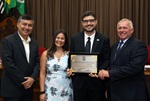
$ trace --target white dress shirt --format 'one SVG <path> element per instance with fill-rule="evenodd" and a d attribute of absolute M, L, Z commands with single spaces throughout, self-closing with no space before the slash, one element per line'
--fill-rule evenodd
<path fill-rule="evenodd" d="M 22 37 L 20 34 L 18 34 L 20 37 L 23 43 L 25 51 L 26 57 L 29 64 L 30 49 L 29 44 L 29 43 L 31 40 L 32 39 L 28 36 L 27 40 L 26 40 L 23 38 Z"/>
<path fill-rule="evenodd" d="M 90 40 L 91 43 L 90 52 L 92 51 L 93 44 L 95 36 L 95 31 L 94 34 L 93 34 L 90 36 L 88 36 L 85 32 L 84 35 L 84 44 L 86 47 L 87 40 L 88 42 L 88 37 L 92 38 Z"/>

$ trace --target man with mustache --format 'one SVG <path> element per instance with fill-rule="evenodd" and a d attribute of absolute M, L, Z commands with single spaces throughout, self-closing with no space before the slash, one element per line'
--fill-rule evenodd
<path fill-rule="evenodd" d="M 109 38 L 98 32 L 96 30 L 97 21 L 95 13 L 94 13 L 90 11 L 86 11 L 82 16 L 82 20 L 81 23 L 83 28 L 83 32 L 80 32 L 71 37 L 71 43 L 70 52 L 90 53 L 99 53 L 99 56 L 100 58 L 98 62 L 99 63 L 98 67 L 98 71 L 102 69 L 106 70 L 109 65 L 109 55 L 110 43 Z M 97 74 L 87 73 L 76 73 L 72 76 L 73 80 L 73 84 L 74 96 L 75 100 L 73 101 L 104 101 L 105 97 L 105 81 L 102 80 L 97 78 L 95 78 L 99 76 Z M 89 38 L 90 40 L 90 46 L 89 50 L 85 48 L 87 42 Z"/>

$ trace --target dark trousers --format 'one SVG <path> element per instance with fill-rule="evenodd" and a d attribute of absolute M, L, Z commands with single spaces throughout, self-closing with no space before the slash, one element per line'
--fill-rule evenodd
<path fill-rule="evenodd" d="M 93 92 L 93 94 L 91 91 L 91 94 L 88 90 L 87 93 L 82 93 L 81 95 L 80 91 L 74 91 L 75 95 L 74 93 L 74 101 L 107 101 L 107 100 L 104 95 L 105 94 L 101 94 L 97 92 Z"/>
<path fill-rule="evenodd" d="M 101 80 L 97 78 L 92 78 L 87 75 L 88 76 L 84 75 L 80 76 L 80 74 L 76 74 L 76 76 L 75 74 L 76 78 L 73 78 L 73 85 L 74 97 L 74 101 L 105 101 L 105 85 L 103 81 L 99 81 Z"/>
<path fill-rule="evenodd" d="M 33 101 L 33 95 L 24 95 L 26 96 L 16 97 L 3 97 L 3 101 Z"/>

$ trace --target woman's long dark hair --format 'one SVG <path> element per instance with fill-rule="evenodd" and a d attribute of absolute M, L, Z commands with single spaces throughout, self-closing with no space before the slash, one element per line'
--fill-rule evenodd
<path fill-rule="evenodd" d="M 64 34 L 65 38 L 65 43 L 63 47 L 62 46 L 63 50 L 64 51 L 68 51 L 69 46 L 68 45 L 68 38 L 66 33 L 63 29 L 59 29 L 54 33 L 53 42 L 52 40 L 52 45 L 48 50 L 47 54 L 47 58 L 51 58 L 50 57 L 54 58 L 54 54 L 56 51 L 56 47 L 55 42 L 57 35 L 61 33 Z"/>

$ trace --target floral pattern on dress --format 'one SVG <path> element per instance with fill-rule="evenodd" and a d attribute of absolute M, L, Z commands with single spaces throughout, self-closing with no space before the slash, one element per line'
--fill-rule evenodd
<path fill-rule="evenodd" d="M 46 67 L 47 69 L 45 84 L 46 100 L 47 101 L 73 101 L 73 92 L 72 81 L 70 77 L 66 74 L 66 70 L 68 67 L 68 56 L 66 53 L 64 56 L 59 59 L 59 62 L 57 57 L 51 58 L 50 57 L 47 61 Z"/>

